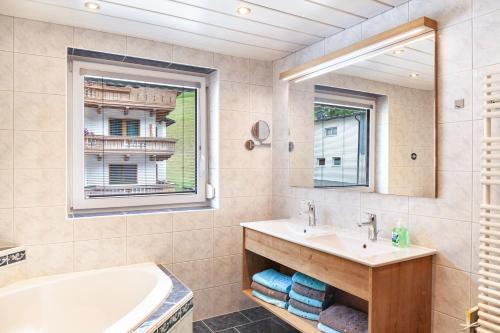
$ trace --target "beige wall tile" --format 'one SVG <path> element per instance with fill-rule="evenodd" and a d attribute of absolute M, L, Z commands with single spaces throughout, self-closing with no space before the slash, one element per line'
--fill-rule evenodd
<path fill-rule="evenodd" d="M 239 284 L 231 284 L 217 287 L 210 289 L 212 296 L 212 304 L 214 313 L 221 313 L 221 314 L 233 312 L 239 310 L 239 303 L 241 291 L 241 288 Z"/>
<path fill-rule="evenodd" d="M 124 237 L 126 233 L 126 219 L 122 216 L 118 216 L 116 217 L 103 217 L 75 219 L 75 240 L 87 240 L 96 239 L 113 238 Z"/>
<path fill-rule="evenodd" d="M 65 142 L 66 138 L 64 132 L 48 132 L 26 131 L 14 131 L 14 164 L 16 168 L 36 169 L 41 168 L 65 168 L 66 164 L 66 151 Z"/>
<path fill-rule="evenodd" d="M 254 85 L 250 85 L 250 111 L 252 112 L 270 114 L 272 113 L 272 97 L 273 91 L 271 87 L 260 86 Z"/>
<path fill-rule="evenodd" d="M 331 36 L 325 39 L 325 54 L 338 50 L 355 43 L 362 39 L 362 29 L 361 25 L 357 25 L 347 29 L 340 33 Z"/>
<path fill-rule="evenodd" d="M 85 49 L 118 54 L 126 54 L 126 37 L 122 35 L 79 28 L 75 28 L 74 33 L 74 44 L 76 48 L 80 48 Z"/>
<path fill-rule="evenodd" d="M 4 169 L 0 171 L 0 185 L 2 189 L 0 192 L 0 208 L 12 208 L 14 200 L 13 199 L 14 182 L 13 173 L 13 169 Z"/>
<path fill-rule="evenodd" d="M 408 213 L 409 202 L 408 197 L 405 196 L 387 195 L 375 193 L 360 193 L 361 207 L 364 209 L 377 209 L 396 212 L 404 213 Z M 357 194 L 349 194 L 350 198 Z"/>
<path fill-rule="evenodd" d="M 13 57 L 13 52 L 8 52 L 0 51 L 0 90 L 13 90 L 13 70 L 14 66 Z"/>
<path fill-rule="evenodd" d="M 220 128 L 219 133 L 221 141 L 220 140 L 221 145 L 226 139 L 235 139 L 240 140 L 248 138 L 250 134 L 250 130 L 249 125 L 250 121 L 250 117 L 249 113 L 245 112 L 234 111 L 228 110 L 220 110 L 220 121 L 219 126 Z"/>
<path fill-rule="evenodd" d="M 467 71 L 472 69 L 472 26 L 470 21 L 466 21 L 446 28 L 438 31 L 438 75 L 447 75 L 463 71 Z"/>
<path fill-rule="evenodd" d="M 472 171 L 472 121 L 467 121 L 465 122 L 460 122 L 441 124 L 438 125 L 438 155 L 437 159 L 438 165 L 438 170 L 443 171 Z"/>
<path fill-rule="evenodd" d="M 249 86 L 250 85 L 246 84 L 224 81 L 220 81 L 220 109 L 224 109 L 236 111 L 249 111 L 250 106 L 249 101 Z"/>
<path fill-rule="evenodd" d="M 432 248 L 437 249 L 438 253 L 435 257 L 435 262 L 441 265 L 466 271 L 470 271 L 471 267 L 471 222 L 458 221 L 420 216 L 411 216 L 410 218 L 410 231 L 411 243 Z M 446 237 L 443 237 L 442 230 L 446 230 Z"/>
<path fill-rule="evenodd" d="M 167 233 L 172 231 L 172 222 L 173 214 L 167 213 L 163 214 L 149 214 L 129 215 L 126 217 L 127 223 L 127 235 L 141 235 L 152 234 Z"/>
<path fill-rule="evenodd" d="M 30 93 L 16 92 L 14 95 L 15 110 L 14 115 L 14 128 L 17 130 L 53 131 L 63 131 L 67 128 L 65 126 L 66 110 L 66 104 L 65 97 L 61 95 L 54 95 Z"/>
<path fill-rule="evenodd" d="M 12 129 L 13 127 L 13 92 L 9 91 L 0 91 L 0 129 Z"/>
<path fill-rule="evenodd" d="M 240 254 L 242 250 L 242 228 L 239 226 L 231 226 L 233 227 L 214 228 L 214 257 L 225 256 L 235 254 Z"/>
<path fill-rule="evenodd" d="M 213 259 L 213 268 L 214 266 L 213 275 L 213 282 L 215 286 L 218 286 L 233 283 L 237 283 L 241 281 L 241 259 L 242 261 L 241 255 L 231 255 L 233 256 L 228 256 L 216 258 Z"/>
<path fill-rule="evenodd" d="M 473 103 L 472 94 L 472 71 L 466 71 L 439 77 L 437 81 L 438 85 L 439 93 L 437 118 L 439 123 L 453 122 L 460 121 L 472 120 L 472 107 Z M 461 109 L 455 109 L 455 100 L 459 99 L 465 99 L 465 107 Z"/>
<path fill-rule="evenodd" d="M 494 0 L 474 0 L 472 1 L 473 5 L 473 16 L 475 17 L 486 14 L 493 11 L 500 9 L 500 4 L 498 1 Z"/>
<path fill-rule="evenodd" d="M 14 240 L 13 231 L 13 209 L 0 209 L 0 247 L 13 245 Z"/>
<path fill-rule="evenodd" d="M 219 267 L 215 267 L 212 259 L 202 259 L 204 260 L 199 260 L 184 262 L 177 263 L 173 264 L 173 273 L 184 283 L 191 289 L 196 291 L 197 290 L 213 287 L 213 280 L 214 274 Z"/>
<path fill-rule="evenodd" d="M 0 130 L 0 156 L 2 157 L 0 160 L 0 168 L 5 169 L 13 167 L 13 160 L 14 142 L 14 138 L 13 140 L 14 135 L 12 130 Z"/>
<path fill-rule="evenodd" d="M 249 82 L 249 59 L 219 54 L 215 52 L 214 57 L 214 67 L 220 71 L 220 80 L 247 83 Z"/>
<path fill-rule="evenodd" d="M 164 234 L 159 234 L 135 236 L 131 236 L 127 238 L 127 263 L 132 264 L 146 262 L 153 262 L 159 264 L 168 264 L 172 262 L 172 233 L 166 233 Z"/>
<path fill-rule="evenodd" d="M 173 232 L 173 240 L 174 254 L 173 259 L 175 263 L 193 260 L 209 258 L 213 255 L 213 231 L 210 229 L 202 229 L 198 230 L 177 232 Z"/>
<path fill-rule="evenodd" d="M 175 62 L 197 66 L 206 67 L 213 67 L 214 59 L 214 55 L 212 52 L 194 49 L 177 45 L 173 45 L 173 61 Z"/>
<path fill-rule="evenodd" d="M 67 273 L 73 271 L 73 262 L 74 256 L 73 245 L 72 241 L 67 243 L 37 245 L 31 245 L 26 247 L 26 262 L 24 263 L 26 271 L 26 275 L 29 277 L 33 277 L 56 274 Z"/>
<path fill-rule="evenodd" d="M 13 17 L 8 16 L 0 15 L 0 50 L 7 51 L 12 51 L 13 49 Z"/>
<path fill-rule="evenodd" d="M 103 268 L 124 265 L 126 262 L 126 242 L 125 238 L 111 238 L 113 239 L 92 240 L 75 242 L 75 270 L 78 271 Z"/>
<path fill-rule="evenodd" d="M 213 227 L 213 210 L 208 210 L 206 211 L 190 211 L 175 213 L 173 215 L 173 231 L 180 231 L 198 229 L 204 229 Z"/>
<path fill-rule="evenodd" d="M 458 333 L 463 332 L 463 328 L 459 325 L 464 323 L 464 321 L 447 315 L 443 313 L 437 311 L 433 311 L 433 315 L 432 332 L 435 333 Z"/>
<path fill-rule="evenodd" d="M 468 0 L 442 0 L 437 2 L 430 0 L 413 0 L 409 2 L 410 21 L 423 16 L 430 17 L 438 22 L 438 27 L 440 28 L 452 25 L 463 21 L 468 20 L 472 17 L 472 1 Z"/>
<path fill-rule="evenodd" d="M 56 57 L 66 58 L 67 52 L 67 47 L 71 47 L 73 44 L 73 29 L 72 27 L 37 21 L 15 18 L 14 23 L 15 30 L 14 39 L 14 52 Z"/>
<path fill-rule="evenodd" d="M 272 66 L 272 62 L 261 61 L 257 60 L 250 59 L 250 83 L 260 85 L 268 86 L 272 86 L 273 81 L 272 78 L 273 69 Z"/>
<path fill-rule="evenodd" d="M 43 206 L 60 205 L 65 204 L 66 189 L 65 188 L 65 169 L 17 169 L 14 173 L 14 203 L 15 207 L 26 207 Z"/>
<path fill-rule="evenodd" d="M 67 66 L 66 59 L 39 56 L 15 53 L 14 58 L 15 67 L 14 76 L 14 91 L 31 92 L 65 95 L 66 91 L 66 74 Z"/>
<path fill-rule="evenodd" d="M 27 245 L 66 242 L 73 241 L 73 220 L 66 220 L 66 210 L 64 206 L 52 206 L 50 207 L 40 207 L 18 208 L 14 208 L 14 235 L 15 243 Z"/>
<path fill-rule="evenodd" d="M 7 267 L 3 267 L 2 272 L 0 275 L 0 286 L 5 286 L 12 283 L 23 279 L 26 278 L 25 266 L 21 264 L 17 265 L 8 265 Z"/>
<path fill-rule="evenodd" d="M 470 298 L 470 274 L 466 272 L 437 265 L 435 268 L 434 287 L 433 294 L 434 309 L 440 312 L 453 316 L 457 318 L 462 317 L 468 307 Z"/>
<path fill-rule="evenodd" d="M 437 193 L 438 197 L 436 199 L 430 198 L 410 197 L 410 214 L 429 216 L 467 221 L 471 220 L 472 192 L 472 172 L 438 172 L 438 188 Z"/>
<path fill-rule="evenodd" d="M 318 42 L 317 42 L 298 51 L 294 54 L 295 56 L 295 63 L 298 65 L 303 64 L 311 60 L 315 59 L 324 55 L 325 51 L 325 42 L 326 41 L 322 40 Z"/>
<path fill-rule="evenodd" d="M 500 46 L 496 43 L 497 37 L 500 33 L 500 28 L 498 23 L 500 20 L 500 10 L 497 10 L 486 15 L 475 18 L 473 22 L 474 36 L 473 50 L 474 54 L 474 67 L 480 67 L 500 63 L 500 58 L 499 54 L 500 50 Z"/>
<path fill-rule="evenodd" d="M 213 307 L 213 293 L 211 289 L 203 289 L 201 290 L 195 290 L 193 300 L 194 301 L 193 318 L 195 321 L 204 319 L 212 317 L 216 314 L 215 310 Z"/>
<path fill-rule="evenodd" d="M 172 61 L 172 45 L 160 42 L 144 39 L 127 36 L 126 42 L 127 44 L 127 55 L 149 59 L 152 59 L 164 61 Z"/>

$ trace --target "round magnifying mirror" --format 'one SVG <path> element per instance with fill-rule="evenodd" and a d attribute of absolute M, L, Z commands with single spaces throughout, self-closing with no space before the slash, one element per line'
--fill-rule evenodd
<path fill-rule="evenodd" d="M 251 132 L 255 140 L 259 141 L 261 143 L 266 140 L 269 136 L 270 134 L 270 130 L 269 126 L 267 122 L 262 120 L 258 120 L 252 127 Z"/>

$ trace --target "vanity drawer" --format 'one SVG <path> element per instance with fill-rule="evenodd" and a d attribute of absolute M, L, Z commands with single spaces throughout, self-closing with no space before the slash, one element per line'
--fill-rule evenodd
<path fill-rule="evenodd" d="M 252 252 L 295 270 L 313 277 L 365 300 L 369 300 L 369 267 L 338 257 L 271 236 L 257 231 L 244 228 L 244 249 Z"/>

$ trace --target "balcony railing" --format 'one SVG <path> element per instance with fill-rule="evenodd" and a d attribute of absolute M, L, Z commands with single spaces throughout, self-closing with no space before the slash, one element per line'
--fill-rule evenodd
<path fill-rule="evenodd" d="M 93 197 L 116 196 L 138 195 L 143 194 L 153 194 L 168 193 L 175 192 L 175 185 L 172 183 L 166 183 L 168 184 L 146 185 L 140 185 L 100 186 L 90 186 L 85 188 L 85 194 L 87 198 Z"/>
<path fill-rule="evenodd" d="M 156 156 L 160 159 L 167 159 L 175 153 L 175 146 L 177 139 L 153 137 L 113 136 L 85 135 L 84 140 L 85 154 L 94 154 L 117 153 L 126 155 L 133 154 L 145 154 L 149 156 Z"/>

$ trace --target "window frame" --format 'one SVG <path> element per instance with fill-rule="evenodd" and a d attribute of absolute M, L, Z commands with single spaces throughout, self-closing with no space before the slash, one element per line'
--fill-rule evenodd
<path fill-rule="evenodd" d="M 100 210 L 116 210 L 137 209 L 137 207 L 144 207 L 173 208 L 206 206 L 207 202 L 206 194 L 208 165 L 207 160 L 208 153 L 207 144 L 207 129 L 206 78 L 202 76 L 183 74 L 132 67 L 130 64 L 109 64 L 75 59 L 71 59 L 69 65 L 68 79 L 69 83 L 68 88 L 68 157 L 68 173 L 69 179 L 68 186 L 69 204 L 71 211 Z M 107 197 L 85 198 L 85 167 L 84 138 L 82 134 L 85 127 L 84 118 L 84 75 L 108 75 L 117 78 L 156 83 L 193 88 L 197 90 L 196 151 L 196 193 L 152 194 L 119 197 L 113 196 Z"/>
<path fill-rule="evenodd" d="M 333 127 L 329 127 L 325 128 L 325 136 L 328 137 L 336 137 L 338 133 L 338 127 L 336 126 L 331 126 Z M 333 133 L 334 130 L 335 128 L 335 134 L 328 134 L 328 130 L 332 130 Z"/>
<path fill-rule="evenodd" d="M 342 167 L 342 157 L 338 156 L 332 156 L 332 165 L 330 166 L 335 167 Z M 339 159 L 340 161 L 340 163 L 339 164 L 335 164 L 335 159 Z"/>

